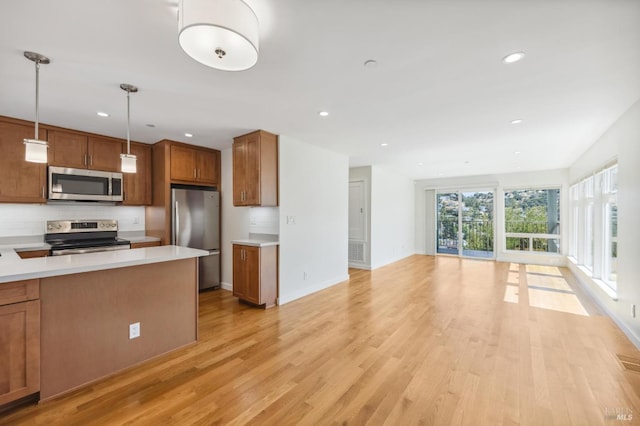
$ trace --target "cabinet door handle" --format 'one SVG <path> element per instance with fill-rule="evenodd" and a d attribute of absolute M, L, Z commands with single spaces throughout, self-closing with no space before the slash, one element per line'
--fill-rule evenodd
<path fill-rule="evenodd" d="M 194 178 L 197 178 L 197 169 L 194 168 Z"/>
<path fill-rule="evenodd" d="M 44 199 L 46 198 L 45 189 L 46 189 L 44 185 L 42 188 L 42 198 Z"/>
<path fill-rule="evenodd" d="M 88 166 L 88 155 L 86 154 L 84 154 L 84 163 L 85 167 Z"/>

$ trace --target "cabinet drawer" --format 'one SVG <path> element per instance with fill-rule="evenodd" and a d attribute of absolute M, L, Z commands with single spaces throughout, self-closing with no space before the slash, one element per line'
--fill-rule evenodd
<path fill-rule="evenodd" d="M 31 300 L 35 300 L 39 299 L 39 279 L 34 279 L 32 280 L 28 280 L 4 283 L 0 283 L 0 306 Z"/>

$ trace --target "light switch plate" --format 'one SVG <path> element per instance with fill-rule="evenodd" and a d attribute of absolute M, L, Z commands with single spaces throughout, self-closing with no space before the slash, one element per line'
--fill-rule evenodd
<path fill-rule="evenodd" d="M 140 337 L 140 324 L 141 323 L 137 322 L 129 325 L 129 339 L 132 339 Z"/>

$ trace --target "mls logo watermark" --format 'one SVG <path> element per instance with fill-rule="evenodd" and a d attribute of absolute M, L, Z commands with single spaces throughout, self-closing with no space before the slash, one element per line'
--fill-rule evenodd
<path fill-rule="evenodd" d="M 604 413 L 605 420 L 628 421 L 633 421 L 633 414 L 631 408 L 605 408 Z"/>

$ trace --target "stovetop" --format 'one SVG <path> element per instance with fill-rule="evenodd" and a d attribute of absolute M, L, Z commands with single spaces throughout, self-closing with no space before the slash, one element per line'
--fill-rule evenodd
<path fill-rule="evenodd" d="M 50 245 L 52 250 L 75 249 L 128 245 L 130 241 L 117 237 L 117 230 L 118 228 L 116 220 L 57 220 L 55 221 L 47 221 L 46 226 L 47 232 L 45 235 L 45 241 Z"/>

